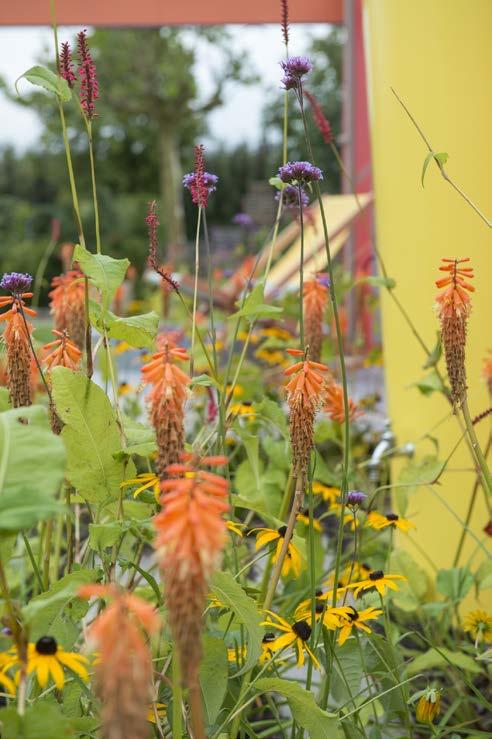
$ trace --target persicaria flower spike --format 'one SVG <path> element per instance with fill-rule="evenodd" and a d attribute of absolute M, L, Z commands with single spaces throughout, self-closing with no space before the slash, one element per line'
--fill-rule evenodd
<path fill-rule="evenodd" d="M 289 23 L 288 0 L 281 0 L 281 24 L 282 34 L 285 46 L 288 47 L 289 37 Z"/>
<path fill-rule="evenodd" d="M 467 322 L 471 309 L 471 299 L 469 293 L 474 292 L 474 286 L 468 281 L 474 277 L 472 267 L 462 265 L 470 261 L 468 257 L 463 259 L 443 259 L 440 271 L 445 272 L 446 276 L 436 281 L 436 287 L 445 289 L 436 297 L 436 307 L 441 326 L 441 334 L 444 347 L 448 375 L 451 387 L 451 394 L 454 407 L 459 406 L 465 398 L 467 386 L 466 381 L 465 353 Z"/>
<path fill-rule="evenodd" d="M 304 90 L 304 95 L 309 102 L 310 103 L 314 122 L 320 133 L 325 144 L 330 144 L 334 139 L 333 132 L 330 123 L 326 118 L 319 102 L 313 94 L 306 90 Z"/>
<path fill-rule="evenodd" d="M 201 654 L 200 638 L 202 626 L 202 615 L 207 595 L 209 578 L 217 565 L 226 535 L 226 524 L 223 516 L 228 509 L 228 482 L 224 477 L 202 468 L 221 466 L 228 461 L 223 456 L 198 458 L 191 455 L 182 455 L 182 462 L 168 467 L 166 472 L 172 477 L 162 482 L 162 511 L 153 519 L 156 530 L 156 548 L 160 560 L 171 629 L 179 655 L 183 679 L 192 689 L 197 687 L 199 665 Z"/>
<path fill-rule="evenodd" d="M 184 348 L 170 346 L 164 339 L 163 349 L 153 355 L 151 361 L 141 368 L 143 382 L 152 386 L 148 399 L 151 420 L 156 432 L 158 449 L 157 472 L 161 478 L 166 476 L 166 468 L 171 464 L 177 462 L 184 447 L 184 406 L 187 396 L 187 387 L 191 381 L 190 377 L 177 366 L 174 362 L 189 360 L 189 356 Z"/>
<path fill-rule="evenodd" d="M 78 270 L 71 270 L 65 274 L 52 278 L 52 289 L 49 294 L 50 304 L 50 311 L 54 318 L 56 331 L 62 332 L 67 331 L 69 337 L 80 349 L 84 348 L 86 327 L 85 312 L 85 295 L 84 274 Z"/>
<path fill-rule="evenodd" d="M 78 66 L 77 72 L 81 82 L 80 87 L 80 101 L 82 109 L 86 117 L 90 120 L 96 118 L 95 103 L 99 96 L 99 89 L 95 65 L 87 41 L 87 32 L 84 30 L 77 34 Z"/>
<path fill-rule="evenodd" d="M 293 460 L 293 472 L 295 477 L 305 477 L 308 468 L 310 455 L 314 442 L 314 421 L 316 413 L 322 402 L 324 397 L 326 381 L 324 374 L 329 371 L 328 366 L 309 360 L 301 350 L 287 349 L 289 354 L 300 359 L 296 363 L 285 370 L 284 374 L 290 378 L 286 386 L 289 409 L 290 432 Z"/>
<path fill-rule="evenodd" d="M 306 161 L 299 161 L 295 162 L 289 162 L 279 168 L 278 175 L 282 182 L 299 186 L 315 181 L 319 181 L 323 179 L 322 171 L 317 167 Z"/>
<path fill-rule="evenodd" d="M 303 292 L 303 307 L 305 323 L 305 330 L 306 342 L 309 347 L 310 356 L 315 361 L 319 362 L 321 356 L 321 352 L 323 336 L 323 319 L 327 304 L 329 292 L 327 287 L 322 284 L 316 279 L 305 281 Z"/>
<path fill-rule="evenodd" d="M 65 79 L 70 88 L 73 88 L 77 78 L 74 72 L 74 67 L 71 54 L 70 46 L 68 42 L 63 42 L 61 45 L 59 60 L 59 73 L 62 78 Z"/>
<path fill-rule="evenodd" d="M 109 598 L 110 602 L 89 627 L 88 637 L 100 654 L 96 667 L 96 688 L 101 700 L 103 732 L 104 739 L 120 739 L 125 736 L 134 739 L 148 739 L 147 707 L 152 698 L 152 661 L 147 638 L 160 628 L 160 619 L 152 605 L 130 593 L 120 590 L 115 585 L 85 585 L 78 591 L 81 598 Z"/>
<path fill-rule="evenodd" d="M 206 208 L 208 203 L 208 195 L 216 190 L 216 186 L 219 178 L 215 175 L 205 172 L 204 155 L 204 149 L 203 145 L 198 145 L 194 147 L 195 157 L 195 168 L 194 172 L 184 176 L 183 181 L 183 185 L 190 191 L 192 198 L 194 204 L 200 207 Z"/>
<path fill-rule="evenodd" d="M 0 321 L 6 322 L 3 334 L 3 340 L 7 348 L 7 385 L 11 403 L 14 408 L 27 406 L 31 405 L 31 362 L 32 354 L 30 346 L 30 336 L 33 330 L 33 325 L 24 318 L 28 316 L 35 316 L 36 312 L 25 305 L 25 300 L 32 297 L 32 292 L 18 292 L 31 283 L 29 276 L 16 273 L 4 275 L 0 285 L 11 292 L 10 296 L 0 296 L 0 308 L 8 308 L 5 312 L 0 315 Z"/>

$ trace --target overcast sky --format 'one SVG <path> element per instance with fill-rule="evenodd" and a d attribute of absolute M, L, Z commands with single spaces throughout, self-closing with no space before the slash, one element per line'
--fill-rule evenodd
<path fill-rule="evenodd" d="M 260 138 L 260 119 L 262 106 L 271 94 L 278 94 L 280 77 L 279 60 L 283 58 L 284 47 L 278 25 L 258 26 L 230 26 L 235 49 L 248 51 L 256 72 L 260 75 L 261 81 L 251 87 L 229 86 L 226 103 L 209 116 L 209 123 L 211 139 L 218 142 L 225 142 L 230 145 L 243 141 L 254 143 Z M 16 79 L 37 61 L 44 48 L 48 48 L 53 40 L 50 29 L 38 27 L 0 28 L 0 73 L 12 91 Z M 10 144 L 20 151 L 35 144 L 41 130 L 37 115 L 11 102 L 0 92 L 0 146 Z M 291 25 L 290 54 L 303 54 L 311 37 L 326 34 L 326 25 Z M 215 61 L 208 45 L 197 50 L 198 62 L 196 71 L 205 92 L 211 86 L 210 75 Z M 59 28 L 60 39 L 71 39 L 78 28 Z M 30 85 L 23 80 L 19 88 Z"/>

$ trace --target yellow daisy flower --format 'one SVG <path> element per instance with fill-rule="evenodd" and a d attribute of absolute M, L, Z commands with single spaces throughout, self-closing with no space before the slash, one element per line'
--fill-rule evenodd
<path fill-rule="evenodd" d="M 237 664 L 239 662 L 244 662 L 246 658 L 247 652 L 247 648 L 245 644 L 241 650 L 238 645 L 238 647 L 230 648 L 227 649 L 227 656 L 228 662 Z"/>
<path fill-rule="evenodd" d="M 245 525 L 241 523 L 232 521 L 233 520 L 227 520 L 226 522 L 226 526 L 228 530 L 236 534 L 241 537 L 243 537 L 243 530 L 245 527 Z"/>
<path fill-rule="evenodd" d="M 465 618 L 463 627 L 465 632 L 469 632 L 474 640 L 477 641 L 483 640 L 486 642 L 492 642 L 492 616 L 487 613 L 486 611 L 478 609 L 469 613 Z"/>
<path fill-rule="evenodd" d="M 309 514 L 309 510 L 305 509 L 298 514 L 296 518 L 297 521 L 302 523 L 307 527 L 309 527 L 310 521 Z M 317 519 L 313 517 L 313 529 L 319 532 L 323 531 L 322 530 L 322 526 L 321 522 Z"/>
<path fill-rule="evenodd" d="M 407 581 L 406 577 L 399 575 L 385 575 L 382 570 L 374 570 L 369 575 L 367 579 L 349 586 L 354 589 L 354 597 L 357 598 L 361 592 L 375 588 L 381 596 L 385 596 L 387 588 L 397 591 L 399 587 L 394 580 L 400 580 Z"/>
<path fill-rule="evenodd" d="M 313 494 L 317 495 L 321 495 L 324 501 L 331 504 L 337 502 L 340 494 L 340 489 L 332 486 L 328 486 L 318 481 L 313 481 L 312 486 L 312 490 Z"/>
<path fill-rule="evenodd" d="M 410 528 L 415 528 L 415 524 L 407 519 L 401 517 L 394 513 L 389 513 L 385 515 L 375 511 L 368 514 L 367 525 L 376 530 L 381 530 L 388 527 L 397 528 L 406 534 Z"/>
<path fill-rule="evenodd" d="M 281 617 L 270 611 L 266 611 L 269 619 L 261 624 L 279 630 L 285 632 L 274 640 L 269 642 L 269 648 L 272 653 L 293 645 L 296 649 L 298 658 L 297 661 L 297 666 L 303 666 L 305 661 L 304 651 L 311 657 L 315 667 L 319 669 L 320 665 L 316 657 L 308 646 L 307 642 L 311 636 L 311 626 L 304 620 L 297 621 L 292 625 Z"/>
<path fill-rule="evenodd" d="M 11 696 L 15 696 L 15 685 L 12 679 L 4 672 L 0 670 L 0 691 L 7 694 Z"/>
<path fill-rule="evenodd" d="M 118 394 L 119 396 L 123 396 L 128 394 L 134 391 L 134 387 L 128 383 L 124 382 L 121 382 L 118 388 Z"/>
<path fill-rule="evenodd" d="M 430 689 L 425 692 L 425 694 L 419 699 L 416 710 L 416 715 L 417 721 L 424 723 L 432 723 L 434 719 L 440 712 L 441 695 L 439 691 L 435 689 Z"/>
<path fill-rule="evenodd" d="M 292 334 L 286 329 L 278 327 L 269 327 L 261 329 L 260 334 L 262 337 L 273 338 L 277 338 L 285 341 L 289 341 L 292 337 Z"/>
<path fill-rule="evenodd" d="M 114 349 L 114 353 L 117 355 L 120 355 L 128 351 L 132 351 L 133 349 L 134 348 L 127 343 L 128 342 L 122 341 L 118 343 Z"/>
<path fill-rule="evenodd" d="M 283 545 L 284 538 L 287 528 L 285 525 L 276 530 L 267 528 L 260 528 L 252 530 L 250 533 L 258 532 L 256 539 L 256 551 L 273 541 L 277 540 L 277 544 L 275 553 L 272 559 L 272 564 L 276 563 Z M 300 575 L 302 568 L 302 559 L 299 551 L 292 542 L 292 538 L 289 543 L 286 555 L 282 567 L 281 573 L 285 578 L 291 571 L 296 578 Z"/>
<path fill-rule="evenodd" d="M 141 473 L 136 478 L 125 480 L 120 484 L 120 488 L 122 488 L 133 486 L 138 486 L 133 493 L 134 499 L 144 491 L 152 489 L 154 493 L 157 502 L 159 502 L 160 486 L 160 481 L 158 477 L 155 473 Z"/>
<path fill-rule="evenodd" d="M 154 709 L 154 705 L 150 705 L 147 717 L 147 721 L 153 724 L 157 724 L 156 717 L 156 713 L 159 720 L 166 716 L 166 704 L 157 702 L 155 705 L 155 712 Z"/>
<path fill-rule="evenodd" d="M 354 607 L 350 606 L 338 609 L 338 610 L 346 612 L 341 615 L 341 629 L 337 640 L 339 645 L 342 646 L 351 634 L 354 627 L 371 634 L 371 629 L 365 622 L 376 618 L 384 612 L 382 610 L 371 607 L 361 611 L 357 611 Z"/>
<path fill-rule="evenodd" d="M 232 404 L 230 410 L 230 414 L 236 416 L 243 416 L 247 417 L 249 421 L 253 421 L 256 417 L 256 413 L 252 407 L 252 402 L 248 401 L 244 401 Z"/>
<path fill-rule="evenodd" d="M 52 636 L 43 636 L 37 642 L 28 644 L 27 663 L 27 674 L 35 673 L 37 681 L 41 688 L 46 688 L 50 674 L 57 689 L 62 691 L 65 681 L 63 666 L 67 668 L 79 676 L 83 681 L 88 681 L 89 677 L 86 665 L 89 661 L 84 655 L 64 651 Z"/>
<path fill-rule="evenodd" d="M 327 629 L 332 630 L 339 628 L 342 624 L 341 618 L 348 615 L 349 607 L 327 607 L 326 601 L 332 599 L 332 593 L 321 594 L 323 593 L 317 590 L 315 605 L 316 621 L 322 620 L 323 624 Z M 299 604 L 295 612 L 295 616 L 296 620 L 305 620 L 311 626 L 312 615 L 311 600 L 307 599 Z"/>
<path fill-rule="evenodd" d="M 228 396 L 232 390 L 232 397 L 237 398 L 241 397 L 243 396 L 245 391 L 243 386 L 239 384 L 236 384 L 233 389 L 231 384 L 228 384 L 226 390 L 226 395 Z"/>

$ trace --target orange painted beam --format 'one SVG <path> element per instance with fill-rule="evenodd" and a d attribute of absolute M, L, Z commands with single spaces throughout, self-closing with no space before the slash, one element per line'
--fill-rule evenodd
<path fill-rule="evenodd" d="M 232 23 L 245 24 L 278 23 L 280 18 L 280 0 L 249 0 L 242 2 L 226 0 L 150 0 L 96 0 L 57 0 L 57 21 L 59 25 L 134 26 L 151 26 L 189 24 L 217 24 Z M 0 0 L 0 25 L 45 25 L 50 23 L 49 0 L 24 0 L 20 2 Z M 343 0 L 289 0 L 289 21 L 306 23 L 315 22 L 341 23 L 343 19 Z"/>

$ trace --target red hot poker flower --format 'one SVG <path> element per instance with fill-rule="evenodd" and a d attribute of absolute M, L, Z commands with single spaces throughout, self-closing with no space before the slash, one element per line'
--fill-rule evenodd
<path fill-rule="evenodd" d="M 14 408 L 31 405 L 31 352 L 29 338 L 33 330 L 32 323 L 25 322 L 22 312 L 29 316 L 35 316 L 36 312 L 24 304 L 24 300 L 32 297 L 32 293 L 24 293 L 17 296 L 0 296 L 0 308 L 11 306 L 4 313 L 0 314 L 0 321 L 7 321 L 3 334 L 3 340 L 7 348 L 7 384 L 11 403 Z"/>

